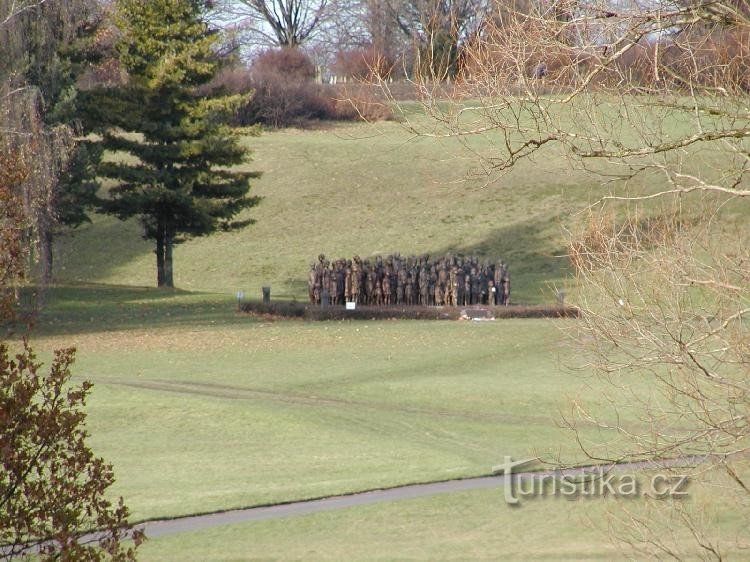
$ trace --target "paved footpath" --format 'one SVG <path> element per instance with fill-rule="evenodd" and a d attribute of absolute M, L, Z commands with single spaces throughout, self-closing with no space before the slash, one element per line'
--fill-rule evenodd
<path fill-rule="evenodd" d="M 157 537 L 176 533 L 197 531 L 218 526 L 292 516 L 372 504 L 382 502 L 401 500 L 438 494 L 501 487 L 508 481 L 506 475 L 497 475 L 402 486 L 338 496 L 267 506 L 255 507 L 163 520 L 156 520 L 138 524 L 136 528 L 144 530 L 148 537 Z M 701 462 L 704 458 L 684 458 L 661 461 L 645 461 L 616 464 L 586 466 L 567 469 L 523 472 L 513 472 L 513 477 L 522 479 L 539 478 L 550 475 L 565 476 L 583 475 L 611 469 L 619 471 L 652 469 L 680 466 L 691 466 Z M 503 501 L 499 493 L 497 501 Z"/>

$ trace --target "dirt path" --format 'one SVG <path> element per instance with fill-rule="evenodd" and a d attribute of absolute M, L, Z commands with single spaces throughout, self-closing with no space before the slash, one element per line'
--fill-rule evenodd
<path fill-rule="evenodd" d="M 148 537 L 157 537 L 176 533 L 197 531 L 218 526 L 276 518 L 293 516 L 391 501 L 402 500 L 444 493 L 450 493 L 500 487 L 508 481 L 506 475 L 498 475 L 402 486 L 338 496 L 266 506 L 241 509 L 163 520 L 150 521 L 137 525 L 138 529 L 143 529 Z M 513 476 L 521 478 L 538 478 L 551 475 L 583 475 L 612 469 L 617 471 L 630 470 L 658 469 L 667 467 L 692 466 L 701 462 L 703 458 L 685 458 L 661 461 L 644 461 L 611 465 L 596 465 L 568 469 L 524 472 L 514 472 Z M 497 498 L 498 503 L 504 501 L 499 492 Z"/>

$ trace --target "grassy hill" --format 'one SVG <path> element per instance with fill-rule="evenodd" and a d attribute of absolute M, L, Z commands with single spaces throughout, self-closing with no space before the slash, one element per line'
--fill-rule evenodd
<path fill-rule="evenodd" d="M 473 174 L 476 164 L 455 140 L 414 139 L 395 121 L 374 126 L 347 124 L 324 130 L 284 130 L 246 139 L 256 158 L 247 167 L 265 172 L 253 189 L 266 199 L 248 215 L 258 222 L 245 230 L 188 241 L 175 250 L 176 291 L 155 289 L 155 264 L 151 244 L 140 239 L 139 224 L 101 216 L 58 242 L 56 258 L 58 285 L 51 288 L 32 341 L 44 359 L 54 347 L 77 345 L 76 377 L 96 383 L 88 408 L 93 449 L 116 466 L 115 492 L 124 496 L 137 518 L 169 516 L 362 490 L 381 486 L 486 473 L 505 454 L 583 459 L 574 438 L 558 424 L 573 399 L 586 399 L 596 408 L 608 408 L 602 388 L 585 373 L 566 368 L 579 360 L 560 330 L 573 322 L 537 319 L 488 322 L 278 322 L 234 313 L 234 293 L 238 288 L 257 299 L 262 285 L 271 285 L 273 297 L 305 299 L 307 267 L 322 252 L 330 256 L 463 252 L 509 261 L 515 302 L 541 303 L 554 299 L 550 286 L 566 284 L 565 240 L 560 228 L 580 220 L 576 212 L 603 193 L 594 179 L 572 170 L 553 148 L 490 184 Z M 350 558 L 445 557 L 495 558 L 501 548 L 519 557 L 531 553 L 552 558 L 611 557 L 613 549 L 587 532 L 582 539 L 572 525 L 549 526 L 548 521 L 586 516 L 585 509 L 558 504 L 517 517 L 499 503 L 500 493 L 457 495 L 225 529 L 156 541 L 145 549 L 145 559 L 239 559 L 249 556 Z M 609 447 L 612 432 L 586 426 L 581 437 L 593 446 Z M 529 550 L 529 542 L 512 538 L 530 532 L 547 546 Z M 343 534 L 353 520 L 359 529 L 347 544 L 330 538 Z M 393 545 L 368 557 L 364 549 L 389 539 Z M 463 511 L 468 524 L 455 526 L 455 504 Z M 744 207 L 729 221 L 742 229 Z M 632 190 L 652 189 L 645 177 Z M 631 411 L 620 422 L 638 424 Z"/>
<path fill-rule="evenodd" d="M 258 223 L 239 232 L 219 234 L 181 244 L 175 251 L 176 285 L 182 289 L 233 294 L 240 287 L 250 296 L 260 296 L 260 287 L 269 284 L 275 297 L 306 299 L 306 274 L 310 263 L 322 252 L 335 257 L 358 255 L 463 252 L 507 260 L 511 267 L 515 300 L 535 303 L 551 300 L 551 294 L 543 295 L 549 282 L 559 283 L 567 271 L 560 222 L 589 197 L 595 186 L 583 176 L 568 169 L 564 161 L 551 155 L 542 162 L 526 162 L 511 174 L 488 186 L 484 177 L 471 177 L 476 164 L 455 141 L 414 139 L 395 121 L 375 125 L 351 124 L 323 130 L 289 130 L 268 133 L 245 141 L 254 151 L 254 160 L 247 168 L 261 170 L 264 175 L 253 187 L 253 192 L 266 197 L 260 206 L 247 213 Z M 110 217 L 95 216 L 93 223 L 60 240 L 57 250 L 57 279 L 61 282 L 89 282 L 149 286 L 155 284 L 155 265 L 151 244 L 141 239 L 138 221 L 123 223 Z"/>

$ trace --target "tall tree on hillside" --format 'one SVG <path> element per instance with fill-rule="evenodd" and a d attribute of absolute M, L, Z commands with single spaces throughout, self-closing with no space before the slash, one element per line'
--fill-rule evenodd
<path fill-rule="evenodd" d="M 251 178 L 258 177 L 259 173 L 234 171 L 230 168 L 247 161 L 247 149 L 240 145 L 237 133 L 225 124 L 236 107 L 246 100 L 246 96 L 213 96 L 204 89 L 221 65 L 214 48 L 220 36 L 203 19 L 205 4 L 196 0 L 119 0 L 116 4 L 121 38 L 117 46 L 121 64 L 130 76 L 126 85 L 92 92 L 89 98 L 90 116 L 102 126 L 103 145 L 107 150 L 129 154 L 132 158 L 104 162 L 100 168 L 101 175 L 117 181 L 103 205 L 105 211 L 123 220 L 138 216 L 144 227 L 144 236 L 155 241 L 158 286 L 173 287 L 173 246 L 187 237 L 207 235 L 216 231 L 243 227 L 253 221 L 233 221 L 239 212 L 257 204 L 260 198 L 247 196 Z"/>
<path fill-rule="evenodd" d="M 79 103 L 77 81 L 86 70 L 99 56 L 96 38 L 100 29 L 102 14 L 97 11 L 96 2 L 89 2 L 88 20 L 77 23 L 76 35 L 59 49 L 54 61 L 46 65 L 46 69 L 41 72 L 30 73 L 29 80 L 41 85 L 46 108 L 42 118 L 48 127 L 66 126 L 74 137 L 69 150 L 61 164 L 59 172 L 51 187 L 49 202 L 49 213 L 40 227 L 40 270 L 43 283 L 50 282 L 53 271 L 53 242 L 56 235 L 90 222 L 89 213 L 99 202 L 97 195 L 99 187 L 96 168 L 101 159 L 102 151 L 98 144 L 84 138 L 88 132 L 82 127 L 81 108 Z"/>

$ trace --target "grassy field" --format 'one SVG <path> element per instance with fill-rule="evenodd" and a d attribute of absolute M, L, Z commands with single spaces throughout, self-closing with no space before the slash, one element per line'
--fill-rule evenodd
<path fill-rule="evenodd" d="M 504 503 L 502 488 L 439 495 L 294 517 L 219 527 L 193 533 L 157 538 L 147 542 L 140 552 L 144 560 L 164 561 L 313 560 L 584 560 L 647 559 L 646 555 L 626 549 L 623 545 L 612 541 L 613 533 L 607 526 L 612 513 L 621 515 L 624 508 L 641 515 L 643 504 L 637 500 L 606 498 L 583 498 L 573 501 L 557 497 L 531 498 L 514 509 Z M 748 544 L 746 521 L 729 515 L 720 502 L 700 494 L 689 499 L 687 509 L 693 513 L 701 512 L 711 526 L 723 528 L 719 547 L 727 559 L 746 559 Z M 678 552 L 683 559 L 701 559 L 701 551 L 686 531 L 656 516 L 652 536 L 665 540 L 676 539 Z"/>
<path fill-rule="evenodd" d="M 89 286 L 54 290 L 34 341 L 39 350 L 74 344 L 80 351 L 75 374 L 97 384 L 88 408 L 94 449 L 116 465 L 116 492 L 126 496 L 136 519 L 184 514 L 335 494 L 398 484 L 484 474 L 504 455 L 565 455 L 570 461 L 579 457 L 574 440 L 556 425 L 572 398 L 588 391 L 589 378 L 565 367 L 574 362 L 562 339 L 567 320 L 516 320 L 492 323 L 415 321 L 305 323 L 301 321 L 270 322 L 234 314 L 231 303 L 214 296 L 185 293 L 171 296 L 152 290 Z M 586 437 L 595 443 L 604 437 L 592 429 Z"/>
<path fill-rule="evenodd" d="M 299 560 L 527 560 L 535 559 L 560 560 L 611 559 L 619 553 L 605 535 L 592 526 L 591 516 L 603 516 L 602 505 L 591 502 L 572 503 L 552 498 L 530 502 L 519 509 L 513 509 L 504 504 L 501 489 L 440 495 L 275 520 L 233 525 L 192 533 L 159 538 L 147 542 L 140 553 L 144 560 L 210 560 L 221 561 L 286 559 Z M 227 545 L 219 551 L 214 546 L 218 544 Z"/>
<path fill-rule="evenodd" d="M 543 161 L 530 161 L 489 187 L 480 179 L 468 179 L 475 162 L 460 157 L 456 143 L 411 139 L 396 122 L 376 126 L 342 125 L 330 130 L 288 130 L 248 139 L 257 160 L 249 166 L 265 173 L 253 190 L 266 198 L 250 215 L 258 222 L 246 230 L 189 241 L 175 250 L 176 291 L 156 290 L 152 245 L 140 238 L 138 224 L 100 216 L 57 244 L 57 284 L 48 291 L 32 340 L 43 359 L 57 346 L 77 346 L 76 380 L 91 379 L 96 385 L 88 407 L 93 450 L 115 464 L 115 493 L 123 495 L 137 520 L 330 495 L 406 483 L 484 474 L 505 455 L 582 458 L 573 437 L 558 425 L 574 398 L 601 399 L 605 391 L 584 372 L 573 370 L 579 359 L 565 344 L 563 331 L 572 320 L 513 320 L 481 323 L 408 321 L 310 323 L 253 318 L 235 312 L 235 290 L 257 298 L 263 285 L 271 285 L 274 298 L 304 298 L 306 269 L 321 251 L 331 256 L 463 252 L 509 261 L 515 302 L 540 303 L 553 300 L 551 287 L 568 283 L 564 239 L 559 229 L 581 205 L 601 194 L 591 179 L 574 172 L 552 150 Z M 589 513 L 581 507 L 540 503 L 510 514 L 497 491 L 442 496 L 214 530 L 155 541 L 144 548 L 144 559 L 234 560 L 251 558 L 344 559 L 375 558 L 495 558 L 500 550 L 509 557 L 608 558 L 616 553 L 601 539 L 573 523 Z M 612 436 L 590 427 L 582 435 L 587 444 L 604 450 Z M 622 424 L 635 423 L 626 410 Z"/>

